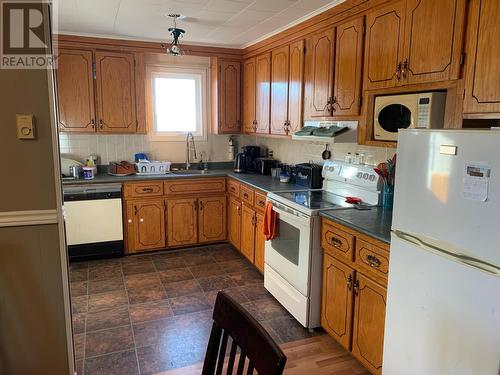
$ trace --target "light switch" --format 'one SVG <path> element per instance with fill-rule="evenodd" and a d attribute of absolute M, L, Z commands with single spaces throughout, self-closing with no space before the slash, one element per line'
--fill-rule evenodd
<path fill-rule="evenodd" d="M 34 116 L 31 114 L 16 114 L 17 137 L 19 139 L 35 139 L 35 129 Z"/>

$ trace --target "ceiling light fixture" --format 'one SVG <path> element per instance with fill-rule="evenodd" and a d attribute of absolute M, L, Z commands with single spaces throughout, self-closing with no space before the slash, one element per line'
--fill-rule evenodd
<path fill-rule="evenodd" d="M 172 43 L 167 47 L 164 43 L 161 47 L 166 48 L 166 53 L 175 56 L 179 56 L 184 54 L 184 52 L 180 46 L 179 40 L 186 32 L 185 30 L 178 28 L 176 23 L 177 19 L 182 19 L 186 17 L 179 14 L 168 14 L 169 17 L 173 18 L 174 23 L 174 27 L 169 28 L 168 30 L 173 39 Z"/>

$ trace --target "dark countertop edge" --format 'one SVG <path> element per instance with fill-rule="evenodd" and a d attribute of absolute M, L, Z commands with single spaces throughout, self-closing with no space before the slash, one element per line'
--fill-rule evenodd
<path fill-rule="evenodd" d="M 321 213 L 319 215 L 325 218 L 343 225 L 375 239 L 387 244 L 390 245 L 390 237 L 388 238 L 382 236 L 378 233 L 369 231 L 365 227 L 357 225 L 350 221 L 343 220 L 343 219 L 334 215 L 334 211 L 319 212 Z"/>
<path fill-rule="evenodd" d="M 276 180 L 273 180 L 271 176 L 254 174 L 242 174 L 236 173 L 231 170 L 210 170 L 208 174 L 181 175 L 173 173 L 162 175 L 155 175 L 147 176 L 133 175 L 120 177 L 108 175 L 104 173 L 98 174 L 96 178 L 91 180 L 86 180 L 82 178 L 77 180 L 70 180 L 62 181 L 63 186 L 70 186 L 96 184 L 122 183 L 127 182 L 153 181 L 158 180 L 181 179 L 213 178 L 222 177 L 228 177 L 233 178 L 254 188 L 268 193 L 276 191 L 297 190 L 304 190 L 308 188 L 292 183 L 281 183 Z M 278 184 L 279 190 L 269 186 L 269 184 Z M 267 182 L 260 183 L 255 181 L 255 179 L 265 179 Z"/>

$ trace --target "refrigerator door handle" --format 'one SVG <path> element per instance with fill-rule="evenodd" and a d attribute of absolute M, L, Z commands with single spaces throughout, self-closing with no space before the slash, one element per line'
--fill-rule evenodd
<path fill-rule="evenodd" d="M 448 249 L 431 244 L 414 235 L 397 230 L 393 230 L 392 232 L 395 236 L 404 241 L 409 242 L 423 249 L 431 252 L 477 269 L 484 272 L 500 277 L 500 267 L 478 259 L 459 253 L 452 249 Z"/>

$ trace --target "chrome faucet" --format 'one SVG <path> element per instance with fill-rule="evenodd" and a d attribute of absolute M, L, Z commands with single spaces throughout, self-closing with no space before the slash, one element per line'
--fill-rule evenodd
<path fill-rule="evenodd" d="M 190 170 L 189 169 L 191 165 L 190 161 L 191 153 L 191 147 L 192 145 L 192 150 L 194 154 L 194 159 L 197 159 L 196 148 L 193 135 L 190 131 L 187 135 L 186 140 L 186 170 Z"/>

